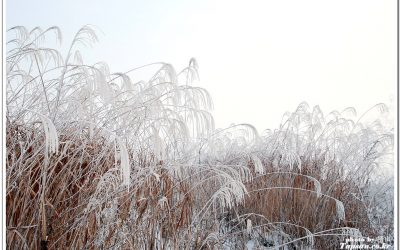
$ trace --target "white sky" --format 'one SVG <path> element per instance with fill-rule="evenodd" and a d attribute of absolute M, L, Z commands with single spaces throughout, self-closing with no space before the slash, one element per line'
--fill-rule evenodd
<path fill-rule="evenodd" d="M 82 53 L 85 61 L 89 63 L 104 61 L 110 65 L 111 70 L 121 72 L 148 63 L 162 61 L 170 63 L 178 70 L 186 66 L 190 58 L 194 57 L 198 60 L 201 81 L 197 85 L 205 88 L 211 93 L 215 108 L 213 112 L 217 127 L 225 127 L 232 123 L 251 123 L 261 130 L 277 127 L 284 112 L 294 110 L 300 102 L 306 101 L 311 105 L 320 105 L 324 113 L 352 106 L 360 113 L 377 103 L 395 99 L 396 73 L 396 0 L 338 0 L 332 1 L 314 0 L 214 1 L 210 0 L 194 1 L 83 1 L 79 0 L 59 1 L 8 0 L 6 4 L 6 24 L 8 28 L 17 25 L 23 25 L 32 28 L 37 25 L 45 28 L 56 25 L 63 29 L 64 45 L 68 45 L 76 31 L 85 24 L 93 24 L 101 30 L 99 43 Z"/>

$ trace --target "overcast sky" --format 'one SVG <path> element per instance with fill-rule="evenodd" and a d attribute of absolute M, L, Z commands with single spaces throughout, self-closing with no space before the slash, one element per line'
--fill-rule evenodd
<path fill-rule="evenodd" d="M 17 25 L 23 25 L 29 28 L 59 26 L 63 32 L 65 47 L 69 44 L 75 32 L 85 24 L 95 25 L 99 31 L 100 42 L 82 53 L 85 61 L 89 63 L 104 61 L 110 65 L 111 70 L 121 72 L 148 63 L 162 61 L 170 63 L 178 70 L 186 66 L 190 58 L 194 57 L 198 60 L 201 81 L 195 84 L 207 89 L 212 96 L 215 108 L 213 112 L 217 127 L 225 127 L 232 123 L 251 123 L 261 130 L 277 127 L 284 112 L 294 110 L 300 102 L 306 101 L 311 105 L 319 105 L 325 113 L 334 109 L 341 110 L 352 105 L 360 114 L 376 103 L 395 100 L 396 70 L 396 0 L 337 0 L 333 1 L 311 0 L 215 1 L 211 0 L 193 1 L 84 1 L 80 0 L 54 1 L 8 0 L 6 4 L 6 24 L 8 28 Z"/>

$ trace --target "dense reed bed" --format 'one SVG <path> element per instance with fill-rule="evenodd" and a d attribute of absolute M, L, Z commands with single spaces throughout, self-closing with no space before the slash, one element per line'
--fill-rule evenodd
<path fill-rule="evenodd" d="M 393 151 L 393 136 L 391 130 L 377 119 L 366 119 L 367 115 L 376 118 L 387 110 L 384 104 L 376 104 L 365 114 L 358 116 L 353 108 L 324 115 L 318 106 L 311 108 L 304 102 L 294 112 L 285 114 L 279 128 L 259 134 L 250 124 L 235 125 L 224 129 L 215 129 L 212 114 L 212 102 L 207 90 L 193 86 L 198 77 L 196 60 L 191 59 L 187 68 L 177 73 L 170 64 L 161 62 L 142 66 L 123 73 L 110 73 L 106 63 L 84 65 L 80 48 L 98 40 L 91 27 L 85 26 L 76 34 L 66 55 L 45 45 L 52 38 L 61 42 L 61 33 L 56 26 L 45 30 L 37 28 L 30 31 L 23 27 L 15 27 L 7 31 L 7 81 L 6 144 L 7 148 L 6 171 L 6 199 L 7 249 L 243 249 L 247 248 L 318 249 L 334 249 L 348 237 L 393 237 L 393 178 L 391 158 Z M 138 74 L 143 69 L 155 71 L 148 79 L 137 79 Z"/>

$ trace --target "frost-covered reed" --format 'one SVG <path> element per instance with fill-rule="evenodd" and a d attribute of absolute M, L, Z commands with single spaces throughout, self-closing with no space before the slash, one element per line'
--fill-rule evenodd
<path fill-rule="evenodd" d="M 194 58 L 189 61 L 188 67 L 178 72 L 168 62 L 153 63 L 124 72 L 111 73 L 106 63 L 84 64 L 80 48 L 98 40 L 95 33 L 89 26 L 84 26 L 75 36 L 65 56 L 56 49 L 46 47 L 53 33 L 56 41 L 61 43 L 61 32 L 56 26 L 48 29 L 35 28 L 30 31 L 23 27 L 14 27 L 7 31 L 7 93 L 6 132 L 7 156 L 6 163 L 7 247 L 22 249 L 87 249 L 220 249 L 224 247 L 242 249 L 248 246 L 261 246 L 312 249 L 328 249 L 338 245 L 345 236 L 357 235 L 361 236 L 393 235 L 393 184 L 390 175 L 379 175 L 392 151 L 393 139 L 392 131 L 377 121 L 367 122 L 365 117 L 372 112 L 385 112 L 385 104 L 378 104 L 360 118 L 351 108 L 325 116 L 318 106 L 311 108 L 304 102 L 292 113 L 286 113 L 279 129 L 260 134 L 250 124 L 241 124 L 222 129 L 215 129 L 211 114 L 212 102 L 207 90 L 193 85 L 198 77 L 198 66 Z M 137 76 L 145 68 L 154 72 L 146 79 L 139 80 Z"/>

